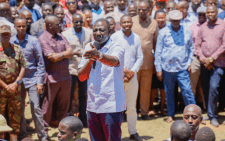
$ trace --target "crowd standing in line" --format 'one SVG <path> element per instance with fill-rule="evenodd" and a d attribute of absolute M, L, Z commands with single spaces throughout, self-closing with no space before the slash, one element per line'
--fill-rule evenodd
<path fill-rule="evenodd" d="M 90 140 L 103 140 L 117 141 L 121 140 L 122 131 L 121 126 L 123 120 L 127 120 L 129 134 L 131 140 L 141 141 L 143 139 L 139 136 L 136 126 L 138 115 L 143 120 L 150 120 L 150 116 L 155 116 L 158 112 L 163 115 L 167 114 L 166 122 L 173 122 L 178 106 L 183 108 L 183 121 L 175 120 L 170 129 L 172 137 L 167 140 L 176 141 L 180 140 L 185 141 L 204 141 L 206 138 L 211 141 L 215 141 L 215 134 L 210 128 L 206 127 L 199 129 L 199 125 L 207 120 L 215 127 L 219 127 L 218 112 L 223 111 L 225 107 L 221 99 L 225 99 L 223 87 L 225 83 L 224 79 L 225 63 L 225 0 L 123 0 L 55 0 L 1 0 L 0 5 L 0 140 L 7 140 L 14 141 L 26 139 L 30 130 L 28 125 L 29 121 L 25 119 L 24 113 L 26 104 L 25 100 L 28 95 L 36 132 L 40 141 L 50 140 L 48 133 L 49 127 L 59 128 L 58 138 L 60 141 L 75 140 L 88 140 L 81 137 L 82 129 L 89 128 Z M 74 116 L 75 99 L 79 99 L 78 117 Z M 202 118 L 202 110 L 207 111 L 207 116 Z M 74 95 L 78 87 L 78 97 Z M 155 101 L 160 108 L 154 105 Z"/>

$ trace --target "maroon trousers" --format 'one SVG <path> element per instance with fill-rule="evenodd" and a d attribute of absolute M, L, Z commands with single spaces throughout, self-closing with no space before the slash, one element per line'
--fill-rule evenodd
<path fill-rule="evenodd" d="M 70 101 L 70 97 L 71 83 L 70 79 L 68 80 L 67 80 L 55 83 L 49 83 L 51 82 L 47 81 L 47 93 L 45 93 L 42 108 L 42 112 L 44 120 L 45 127 L 49 127 L 49 122 L 51 121 L 51 117 L 52 113 L 53 105 L 54 100 L 57 100 L 57 108 L 56 106 L 57 112 L 57 116 L 56 118 L 59 123 L 63 118 L 67 116 L 67 112 L 69 108 Z"/>

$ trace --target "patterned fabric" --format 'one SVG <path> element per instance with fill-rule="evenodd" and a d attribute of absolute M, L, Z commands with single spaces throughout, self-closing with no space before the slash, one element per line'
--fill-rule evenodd
<path fill-rule="evenodd" d="M 201 26 L 199 22 L 198 21 L 196 22 L 190 26 L 189 25 L 189 29 L 190 29 L 192 33 L 193 41 L 195 43 L 197 37 L 198 31 L 200 27 Z M 195 46 L 194 47 L 194 54 L 197 55 L 198 53 L 198 52 Z"/>
<path fill-rule="evenodd" d="M 155 55 L 155 61 L 154 63 L 156 67 L 156 71 L 159 72 L 163 70 L 169 72 L 179 72 L 179 71 L 188 69 L 188 66 L 191 64 L 193 56 L 194 51 L 194 47 L 193 43 L 192 34 L 188 27 L 183 27 L 184 35 L 184 44 L 183 46 L 179 46 L 175 44 L 172 35 L 172 33 L 169 27 L 165 27 L 161 30 L 160 31 L 157 40 L 156 50 Z"/>
<path fill-rule="evenodd" d="M 11 43 L 19 45 L 21 47 L 23 54 L 24 57 L 27 63 L 25 74 L 22 80 L 25 86 L 25 88 L 28 88 L 36 84 L 43 84 L 44 78 L 45 72 L 46 74 L 45 68 L 41 47 L 39 42 L 38 39 L 30 35 L 26 34 L 25 38 L 21 43 L 19 40 L 17 37 L 18 36 L 13 36 L 10 41 Z"/>
<path fill-rule="evenodd" d="M 170 29 L 171 35 L 173 38 L 173 42 L 178 46 L 184 46 L 184 35 L 183 26 L 180 26 L 180 28 L 177 32 L 173 30 L 171 25 L 167 27 Z"/>
<path fill-rule="evenodd" d="M 9 55 L 7 55 L 4 53 L 4 49 L 0 42 L 0 79 L 6 83 L 6 84 L 10 84 L 14 82 L 17 78 L 20 72 L 20 70 L 21 68 L 26 66 L 26 63 L 19 46 L 15 45 L 11 45 L 11 50 Z M 6 102 L 7 103 L 8 101 L 8 110 L 9 122 L 9 126 L 14 130 L 10 133 L 18 134 L 20 130 L 20 124 L 21 108 L 20 101 L 21 103 L 20 93 L 21 89 L 20 85 L 19 85 L 15 93 L 11 94 L 1 87 L 0 88 L 0 114 L 5 115 Z"/>
<path fill-rule="evenodd" d="M 56 83 L 62 81 L 64 81 L 70 79 L 70 76 L 68 68 L 69 66 L 69 59 L 66 58 L 58 62 L 54 63 L 53 63 L 48 59 L 47 58 L 48 55 L 52 53 L 60 53 L 64 51 L 68 48 L 71 48 L 67 41 L 62 35 L 58 33 L 56 38 L 52 38 L 52 34 L 50 34 L 46 29 L 40 36 L 39 38 L 38 38 L 41 45 L 42 50 L 44 57 L 45 66 L 46 70 L 46 75 L 44 82 L 46 82 L 47 78 L 50 82 L 51 83 Z"/>
<path fill-rule="evenodd" d="M 40 19 L 42 18 L 42 17 L 38 10 L 34 9 L 30 9 L 28 8 L 24 5 L 19 11 L 19 15 L 20 13 L 23 9 L 25 9 L 29 10 L 32 14 L 32 23 L 34 23 Z"/>
<path fill-rule="evenodd" d="M 3 25 L 1 26 L 0 27 L 0 33 L 6 33 L 4 32 L 11 33 L 11 27 L 8 25 Z"/>
<path fill-rule="evenodd" d="M 121 30 L 111 35 L 111 39 L 114 41 L 118 41 L 124 48 L 125 46 L 124 63 L 124 68 L 126 68 L 132 71 L 137 73 L 139 70 L 142 64 L 143 60 L 143 53 L 142 51 L 140 37 L 136 34 L 132 32 L 131 31 L 131 35 L 129 37 L 125 36 L 125 35 L 122 30 Z"/>
<path fill-rule="evenodd" d="M 4 52 L 4 50 L 0 42 L 0 79 L 4 81 L 7 84 L 9 84 L 15 81 L 17 78 L 19 74 L 20 70 L 21 67 L 25 67 L 26 66 L 26 62 L 22 54 L 22 52 L 19 46 L 15 45 L 11 45 L 11 53 L 8 57 Z"/>
<path fill-rule="evenodd" d="M 105 46 L 100 49 L 99 51 L 107 55 L 114 56 L 118 58 L 119 62 L 119 66 L 111 67 L 108 66 L 104 64 L 97 60 L 95 69 L 91 69 L 90 72 L 88 82 L 88 88 L 87 92 L 88 94 L 87 107 L 87 111 L 97 113 L 112 113 L 124 111 L 126 108 L 126 99 L 124 91 L 124 84 L 123 80 L 124 74 L 123 75 L 124 57 L 124 48 L 119 45 L 119 43 L 115 42 L 110 39 L 109 39 Z M 83 67 L 89 60 L 90 59 L 84 59 L 84 57 L 82 57 L 82 59 L 78 66 L 78 69 Z M 85 48 L 84 52 L 91 49 L 90 44 L 90 43 L 85 46 Z"/>
<path fill-rule="evenodd" d="M 211 26 L 209 22 L 206 22 L 203 24 L 201 26 L 198 33 L 195 46 L 198 51 L 198 55 L 201 61 L 202 60 L 211 56 L 214 60 L 214 65 L 218 67 L 225 67 L 225 56 L 224 52 L 225 48 L 225 25 L 224 21 L 218 18 L 215 24 L 215 26 Z"/>

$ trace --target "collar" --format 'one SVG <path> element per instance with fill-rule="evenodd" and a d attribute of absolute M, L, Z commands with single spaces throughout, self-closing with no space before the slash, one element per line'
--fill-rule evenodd
<path fill-rule="evenodd" d="M 75 35 L 82 34 L 83 30 L 83 27 L 80 33 L 77 33 L 74 28 L 73 26 L 72 29 L 72 35 Z"/>
<path fill-rule="evenodd" d="M 221 19 L 217 18 L 216 22 L 215 22 L 215 25 L 219 25 L 222 24 L 222 22 L 225 22 L 222 20 Z M 207 21 L 207 24 L 208 26 L 212 26 L 210 25 L 209 21 Z M 222 22 L 221 22 L 222 21 Z"/>
<path fill-rule="evenodd" d="M 99 5 L 99 8 L 97 12 L 94 8 L 92 8 L 92 12 L 96 13 L 96 14 L 100 15 L 102 11 L 101 7 Z"/>
<path fill-rule="evenodd" d="M 130 36 L 127 37 L 122 30 L 122 28 L 120 31 L 125 38 L 131 38 L 129 37 L 133 36 L 133 33 L 132 30 Z"/>
<path fill-rule="evenodd" d="M 49 39 L 52 40 L 53 39 L 53 35 L 46 30 L 42 33 Z M 58 34 L 57 32 L 57 36 L 60 36 Z"/>
<path fill-rule="evenodd" d="M 182 30 L 184 30 L 182 25 L 180 25 L 180 28 L 177 32 L 173 30 L 172 25 L 169 25 L 168 27 L 170 30 L 170 32 L 174 32 L 176 33 L 180 32 L 179 33 L 184 31 Z"/>
<path fill-rule="evenodd" d="M 112 41 L 110 37 L 109 38 L 107 42 L 101 49 L 105 48 L 109 49 L 111 47 L 111 43 Z"/>
<path fill-rule="evenodd" d="M 21 43 L 25 41 L 28 41 L 28 34 L 26 33 L 25 37 Z M 20 43 L 18 37 L 18 35 L 16 35 L 16 40 L 15 41 L 18 45 Z"/>

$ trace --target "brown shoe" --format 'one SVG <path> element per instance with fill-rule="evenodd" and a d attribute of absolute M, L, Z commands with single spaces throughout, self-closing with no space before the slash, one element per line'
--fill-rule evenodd
<path fill-rule="evenodd" d="M 173 117 L 169 116 L 168 115 L 166 122 L 171 123 L 169 122 L 173 122 Z"/>
<path fill-rule="evenodd" d="M 10 134 L 10 141 L 19 141 L 17 139 L 17 135 L 13 134 Z"/>

